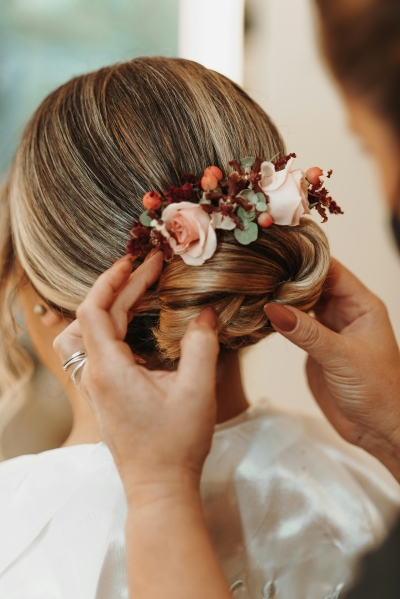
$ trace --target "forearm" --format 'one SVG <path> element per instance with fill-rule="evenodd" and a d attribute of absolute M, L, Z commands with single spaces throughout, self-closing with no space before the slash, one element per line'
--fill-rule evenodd
<path fill-rule="evenodd" d="M 165 491 L 157 489 L 155 494 L 152 489 L 147 497 L 135 495 L 128 499 L 128 517 L 126 531 L 128 580 L 131 598 L 158 599 L 162 597 L 174 599 L 231 599 L 229 587 L 211 542 L 205 522 L 200 494 L 196 489 L 185 490 L 169 489 Z"/>

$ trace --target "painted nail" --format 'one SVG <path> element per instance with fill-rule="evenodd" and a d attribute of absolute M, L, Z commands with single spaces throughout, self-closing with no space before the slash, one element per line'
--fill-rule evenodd
<path fill-rule="evenodd" d="M 264 306 L 264 311 L 267 316 L 271 322 L 272 325 L 284 332 L 289 332 L 293 331 L 296 327 L 298 321 L 296 314 L 289 309 L 281 305 L 275 303 L 271 303 Z"/>
<path fill-rule="evenodd" d="M 207 307 L 205 308 L 204 308 L 196 319 L 196 322 L 200 324 L 204 324 L 208 326 L 214 330 L 217 330 L 217 315 L 213 307 Z"/>

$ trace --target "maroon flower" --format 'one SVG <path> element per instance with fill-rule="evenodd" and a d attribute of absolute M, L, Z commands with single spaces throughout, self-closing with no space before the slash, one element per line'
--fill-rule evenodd
<path fill-rule="evenodd" d="M 296 158 L 296 154 L 295 153 L 291 153 L 282 157 L 276 161 L 270 161 L 274 164 L 276 172 L 284 169 L 291 158 Z"/>
<path fill-rule="evenodd" d="M 148 227 L 143 225 L 139 222 L 134 222 L 132 226 L 131 234 L 131 238 L 127 245 L 126 252 L 131 255 L 135 257 L 139 257 L 142 253 L 147 252 L 151 250 L 153 246 L 151 242 L 151 234 L 152 230 Z"/>
<path fill-rule="evenodd" d="M 199 203 L 199 193 L 194 187 L 192 183 L 187 182 L 183 185 L 179 187 L 172 186 L 164 193 L 164 197 L 167 199 L 168 205 L 178 202 L 187 201 L 195 203 Z"/>

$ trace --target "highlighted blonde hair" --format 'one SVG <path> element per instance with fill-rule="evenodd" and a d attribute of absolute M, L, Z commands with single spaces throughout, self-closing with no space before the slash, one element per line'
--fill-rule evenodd
<path fill-rule="evenodd" d="M 271 158 L 285 152 L 279 133 L 267 115 L 242 89 L 226 78 L 195 63 L 181 59 L 141 58 L 72 79 L 48 96 L 33 116 L 24 133 L 6 184 L 1 195 L 0 282 L 0 386 L 3 393 L 28 377 L 30 365 L 21 347 L 15 322 L 16 260 L 21 265 L 26 277 L 46 302 L 71 316 L 82 301 L 97 277 L 124 253 L 132 221 L 142 212 L 141 197 L 150 189 L 161 191 L 179 183 L 181 172 L 190 172 L 199 176 L 208 164 L 218 165 L 226 176 L 229 172 L 228 161 L 249 155 Z M 247 247 L 238 244 L 230 233 L 220 232 L 217 252 L 202 267 L 189 267 L 178 257 L 165 267 L 158 283 L 148 296 L 148 311 L 135 319 L 127 339 L 137 353 L 157 353 L 164 361 L 179 358 L 179 341 L 188 322 L 206 305 L 213 305 L 218 313 L 220 338 L 223 347 L 235 349 L 254 343 L 272 331 L 262 309 L 266 301 L 278 301 L 309 310 L 318 299 L 329 265 L 328 243 L 322 229 L 307 218 L 297 227 L 272 227 L 260 233 L 258 240 Z"/>

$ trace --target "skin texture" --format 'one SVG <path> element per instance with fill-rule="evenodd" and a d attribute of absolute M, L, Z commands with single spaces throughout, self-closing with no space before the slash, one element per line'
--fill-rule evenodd
<path fill-rule="evenodd" d="M 73 426 L 64 446 L 82 443 L 97 443 L 103 440 L 93 411 L 81 395 L 71 380 L 69 374 L 62 369 L 60 361 L 53 348 L 54 339 L 68 326 L 69 322 L 64 322 L 58 313 L 47 307 L 44 316 L 34 314 L 34 306 L 38 304 L 44 305 L 42 298 L 37 294 L 28 281 L 19 290 L 18 299 L 23 313 L 25 325 L 30 339 L 40 360 L 59 382 L 70 400 L 73 412 Z"/>

